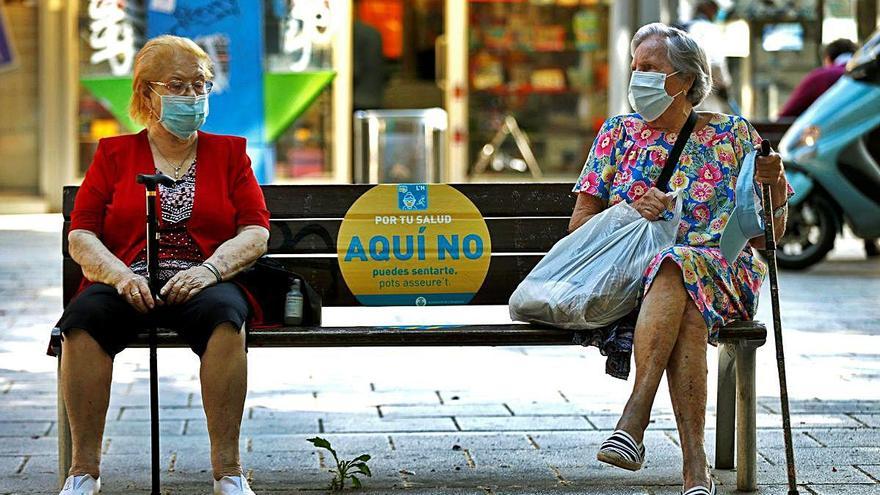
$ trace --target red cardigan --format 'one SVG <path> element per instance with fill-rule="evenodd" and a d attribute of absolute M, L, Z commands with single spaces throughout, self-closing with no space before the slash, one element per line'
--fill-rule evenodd
<path fill-rule="evenodd" d="M 145 129 L 137 134 L 101 139 L 92 163 L 76 196 L 69 229 L 84 229 L 95 233 L 112 253 L 128 266 L 146 246 L 145 222 L 146 210 L 144 186 L 135 182 L 137 174 L 155 174 L 155 165 Z M 236 236 L 239 227 L 256 225 L 269 229 L 269 215 L 261 189 L 252 172 L 250 160 L 246 153 L 246 140 L 240 137 L 212 134 L 199 131 L 197 149 L 198 168 L 193 208 L 187 229 L 205 258 L 210 257 L 220 244 Z M 262 319 L 262 312 L 250 293 L 244 289 L 254 310 L 251 323 L 259 324 Z M 77 293 L 92 283 L 84 278 Z"/>

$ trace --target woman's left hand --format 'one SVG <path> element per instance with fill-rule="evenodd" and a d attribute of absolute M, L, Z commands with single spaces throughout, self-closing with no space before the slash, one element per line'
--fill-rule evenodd
<path fill-rule="evenodd" d="M 179 272 L 170 279 L 160 291 L 160 295 L 163 301 L 168 304 L 182 304 L 186 302 L 205 288 L 215 284 L 216 282 L 216 277 L 210 269 L 201 265 L 199 265 Z"/>
<path fill-rule="evenodd" d="M 772 187 L 784 187 L 786 183 L 784 166 L 780 155 L 774 151 L 767 156 L 758 155 L 756 158 L 755 179 L 758 183 L 770 185 Z M 756 150 L 760 150 L 760 147 L 756 147 Z"/>

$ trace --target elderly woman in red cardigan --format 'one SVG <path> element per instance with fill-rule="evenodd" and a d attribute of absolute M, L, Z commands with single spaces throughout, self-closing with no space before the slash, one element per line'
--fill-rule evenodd
<path fill-rule="evenodd" d="M 244 325 L 259 310 L 246 291 L 230 280 L 267 251 L 269 213 L 252 171 L 243 138 L 205 133 L 199 130 L 208 115 L 208 101 L 212 86 L 212 62 L 205 52 L 189 39 L 165 35 L 149 41 L 136 56 L 130 114 L 146 127 L 141 133 L 102 139 L 76 199 L 68 238 L 71 257 L 82 267 L 85 280 L 58 323 L 63 333 L 62 384 L 72 432 L 73 460 L 62 495 L 96 494 L 100 489 L 100 458 L 114 356 L 126 347 L 137 333 L 154 324 L 175 329 L 201 359 L 200 378 L 211 451 L 215 494 L 251 494 L 239 461 L 239 434 L 246 392 L 247 367 Z M 147 280 L 144 225 L 145 211 L 143 187 L 135 182 L 136 174 L 161 172 L 175 179 L 172 187 L 159 186 L 160 278 L 163 284 L 158 294 L 151 293 Z"/>

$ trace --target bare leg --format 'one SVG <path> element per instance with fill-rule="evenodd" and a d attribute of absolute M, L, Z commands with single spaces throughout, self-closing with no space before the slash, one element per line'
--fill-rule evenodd
<path fill-rule="evenodd" d="M 641 442 L 649 422 L 652 405 L 662 376 L 667 367 L 670 355 L 678 337 L 679 329 L 689 296 L 684 288 L 681 271 L 677 264 L 668 260 L 663 262 L 642 304 L 634 334 L 634 351 L 636 374 L 633 390 L 616 427 L 629 433 L 636 441 Z"/>
<path fill-rule="evenodd" d="M 237 476 L 242 474 L 239 455 L 239 436 L 247 385 L 247 359 L 245 349 L 245 329 L 238 330 L 227 322 L 218 326 L 214 331 L 201 360 L 200 376 L 203 402 L 211 445 L 211 459 L 214 478 L 218 480 L 224 476 Z"/>
<path fill-rule="evenodd" d="M 667 369 L 667 376 L 673 408 L 676 418 L 683 457 L 683 477 L 685 490 L 698 486 L 709 486 L 709 476 L 704 444 L 705 417 L 707 397 L 707 372 L 706 353 L 708 332 L 704 319 L 692 301 L 688 303 L 679 332 L 678 340 L 672 352 Z"/>
<path fill-rule="evenodd" d="M 100 474 L 101 446 L 107 411 L 109 403 L 113 361 L 94 339 L 85 330 L 73 329 L 66 333 L 62 345 L 61 365 L 62 371 L 61 383 L 70 424 L 72 444 L 72 463 L 68 475 L 83 475 L 88 474 L 97 479 Z"/>

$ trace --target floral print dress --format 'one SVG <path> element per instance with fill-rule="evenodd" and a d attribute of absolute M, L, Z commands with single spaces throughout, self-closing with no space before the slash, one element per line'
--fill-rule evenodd
<path fill-rule="evenodd" d="M 761 140 L 753 128 L 744 118 L 715 113 L 706 125 L 694 131 L 686 144 L 670 181 L 670 190 L 684 189 L 682 218 L 675 245 L 657 254 L 647 268 L 644 277 L 644 294 L 648 292 L 663 260 L 671 260 L 681 267 L 686 290 L 703 316 L 712 338 L 716 336 L 718 327 L 737 319 L 752 319 L 756 311 L 760 286 L 766 272 L 766 265 L 754 256 L 748 245 L 731 267 L 719 249 L 720 237 L 735 204 L 735 187 L 740 168 L 746 156 Z M 653 129 L 637 113 L 612 117 L 606 121 L 598 134 L 574 191 L 595 196 L 607 202 L 608 207 L 623 201 L 631 203 L 643 196 L 656 182 L 677 138 L 677 133 L 666 133 Z"/>

